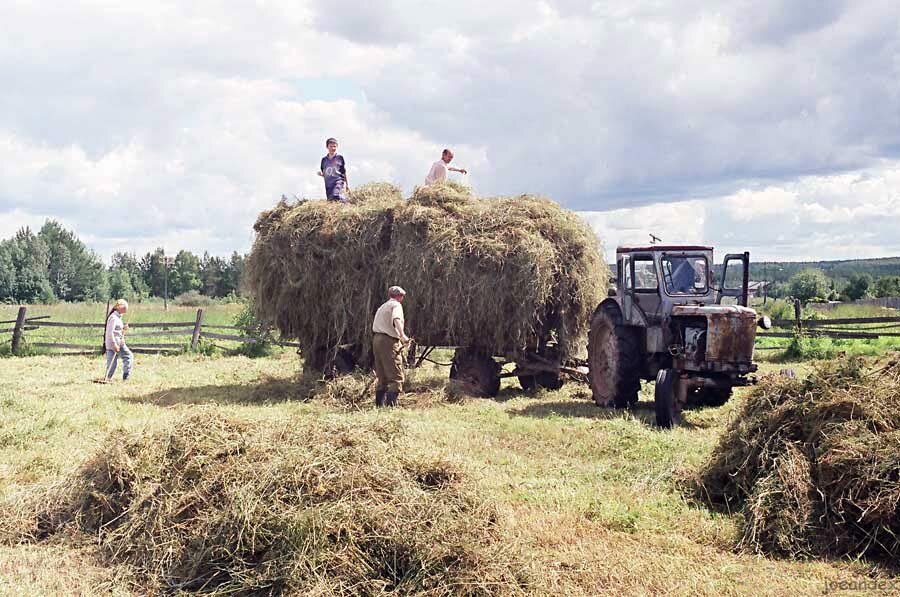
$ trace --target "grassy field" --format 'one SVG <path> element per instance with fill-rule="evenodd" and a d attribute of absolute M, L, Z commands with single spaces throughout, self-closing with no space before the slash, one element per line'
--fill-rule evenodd
<path fill-rule="evenodd" d="M 0 360 L 0 495 L 9 500 L 35 486 L 59 480 L 95 452 L 111 429 L 155 429 L 188 412 L 203 408 L 246 419 L 267 420 L 282 416 L 366 422 L 375 419 L 397 419 L 428 450 L 460 464 L 485 497 L 501 507 L 508 540 L 524 547 L 539 583 L 537 594 L 606 595 L 696 594 L 707 595 L 823 595 L 827 582 L 864 579 L 872 570 L 865 562 L 777 560 L 734 551 L 738 516 L 717 514 L 684 501 L 678 483 L 680 472 L 694 468 L 706 457 L 744 390 L 723 407 L 688 411 L 685 427 L 663 432 L 653 427 L 652 387 L 645 387 L 638 407 L 625 411 L 598 408 L 590 401 L 587 387 L 570 382 L 560 390 L 526 394 L 508 380 L 495 400 L 470 399 L 454 405 L 439 399 L 446 371 L 429 364 L 414 373 L 408 393 L 397 410 L 352 409 L 300 399 L 297 356 L 287 354 L 255 360 L 240 357 L 140 356 L 131 382 L 103 386 L 89 382 L 103 368 L 99 358 L 42 356 Z M 0 546 L 0 591 L 4 594 L 132 594 L 127 573 L 98 564 L 91 549 L 69 547 L 63 540 L 36 545 Z"/>

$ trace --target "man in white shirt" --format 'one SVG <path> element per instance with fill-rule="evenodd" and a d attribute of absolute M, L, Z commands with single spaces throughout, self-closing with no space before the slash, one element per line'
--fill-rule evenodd
<path fill-rule="evenodd" d="M 388 300 L 380 306 L 375 315 L 372 326 L 373 336 L 373 352 L 377 382 L 376 389 L 376 407 L 396 406 L 398 395 L 402 391 L 403 375 L 403 361 L 402 348 L 411 341 L 404 332 L 405 321 L 402 305 L 406 292 L 400 286 L 391 286 L 388 291 Z"/>
<path fill-rule="evenodd" d="M 442 153 L 442 157 L 432 165 L 431 169 L 425 179 L 425 186 L 445 181 L 447 179 L 448 171 L 452 171 L 467 175 L 467 170 L 449 167 L 449 163 L 453 160 L 454 154 L 448 149 L 444 149 Z"/>

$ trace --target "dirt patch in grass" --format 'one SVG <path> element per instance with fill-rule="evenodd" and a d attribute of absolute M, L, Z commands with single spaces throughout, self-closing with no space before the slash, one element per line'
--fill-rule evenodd
<path fill-rule="evenodd" d="M 690 484 L 692 494 L 708 505 L 730 511 L 740 510 L 745 518 L 740 545 L 762 552 L 786 556 L 868 556 L 895 564 L 900 553 L 900 365 L 896 357 L 869 362 L 858 357 L 820 363 L 805 380 L 769 376 L 752 391 L 723 434 L 711 456 Z"/>
<path fill-rule="evenodd" d="M 431 595 L 519 594 L 528 590 L 529 582 L 514 545 L 504 538 L 496 509 L 483 499 L 460 467 L 442 458 L 419 456 L 398 423 L 348 424 L 293 419 L 259 422 L 230 419 L 206 409 L 153 434 L 112 434 L 104 448 L 61 484 L 7 499 L 0 517 L 0 539 L 7 544 L 42 542 L 55 538 L 96 547 L 104 563 L 128 566 L 147 592 L 213 592 L 235 594 L 277 594 L 296 591 L 308 594 L 366 594 L 426 592 Z"/>

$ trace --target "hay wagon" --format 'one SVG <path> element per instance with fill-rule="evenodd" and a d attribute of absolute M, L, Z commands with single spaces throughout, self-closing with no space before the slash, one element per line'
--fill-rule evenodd
<path fill-rule="evenodd" d="M 528 195 L 482 199 L 453 183 L 418 188 L 410 199 L 403 199 L 398 189 L 377 183 L 354 190 L 349 206 L 320 201 L 282 202 L 261 214 L 254 227 L 257 234 L 246 268 L 246 283 L 260 319 L 273 323 L 285 339 L 298 339 L 307 367 L 330 374 L 340 373 L 371 364 L 371 321 L 389 286 L 399 283 L 409 294 L 404 306 L 411 334 L 420 344 L 410 355 L 412 365 L 420 364 L 441 346 L 454 349 L 449 376 L 465 382 L 472 394 L 495 395 L 502 377 L 517 376 L 525 388 L 560 386 L 562 374 L 580 374 L 579 365 L 572 357 L 585 342 L 591 313 L 607 291 L 608 271 L 592 229 L 581 218 L 548 199 Z M 515 366 L 510 372 L 502 369 L 507 363 Z"/>

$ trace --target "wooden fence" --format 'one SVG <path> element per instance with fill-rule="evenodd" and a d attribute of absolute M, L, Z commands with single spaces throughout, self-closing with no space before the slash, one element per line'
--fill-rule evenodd
<path fill-rule="evenodd" d="M 900 316 L 896 317 L 839 318 L 825 319 L 801 319 L 801 303 L 797 301 L 794 306 L 795 314 L 794 319 L 781 319 L 772 321 L 773 331 L 758 332 L 756 338 L 790 338 L 799 332 L 811 337 L 825 337 L 839 339 L 878 339 L 884 337 L 900 337 Z M 783 331 L 774 331 L 780 328 Z"/>
<path fill-rule="evenodd" d="M 155 353 L 180 352 L 186 350 L 197 351 L 201 339 L 255 343 L 255 339 L 240 334 L 242 328 L 225 325 L 209 325 L 203 322 L 204 309 L 200 308 L 193 321 L 130 323 L 127 336 L 128 345 L 135 353 Z M 773 330 L 757 332 L 756 338 L 791 338 L 799 331 L 811 337 L 825 337 L 841 339 L 876 339 L 884 337 L 900 337 L 900 317 L 884 317 L 825 319 L 802 319 L 800 305 L 795 303 L 795 319 L 773 320 Z M 0 321 L 0 335 L 11 333 L 11 346 L 13 354 L 19 354 L 26 333 L 43 328 L 75 328 L 98 330 L 96 343 L 82 344 L 59 342 L 28 342 L 31 347 L 64 351 L 56 354 L 78 355 L 98 354 L 104 351 L 103 334 L 105 330 L 105 322 L 89 323 L 78 323 L 51 321 L 48 315 L 27 317 L 27 307 L 21 306 L 15 320 Z M 154 342 L 147 339 L 191 336 L 189 342 Z M 299 348 L 299 343 L 278 341 L 277 345 Z M 780 347 L 758 347 L 757 350 L 777 349 Z"/>
<path fill-rule="evenodd" d="M 130 323 L 126 338 L 130 349 L 136 353 L 165 353 L 180 352 L 185 350 L 196 351 L 202 339 L 233 341 L 244 343 L 253 343 L 257 341 L 253 338 L 238 334 L 243 330 L 237 326 L 219 325 L 211 325 L 204 323 L 204 309 L 197 309 L 196 318 L 192 321 Z M 0 321 L 0 326 L 14 324 L 11 328 L 0 327 L 0 334 L 11 333 L 11 349 L 13 354 L 19 354 L 24 344 L 25 333 L 43 328 L 98 329 L 97 342 L 89 344 L 58 342 L 27 342 L 30 347 L 63 351 L 54 354 L 73 355 L 90 355 L 102 353 L 105 349 L 104 340 L 106 322 L 93 323 L 49 321 L 50 316 L 46 315 L 27 317 L 27 307 L 21 306 L 15 320 Z M 190 342 L 162 342 L 146 341 L 145 339 L 169 338 L 178 336 L 185 337 L 190 336 Z M 300 348 L 300 344 L 289 342 L 276 342 L 281 346 Z M 222 330 L 227 333 L 215 332 L 208 330 Z"/>

